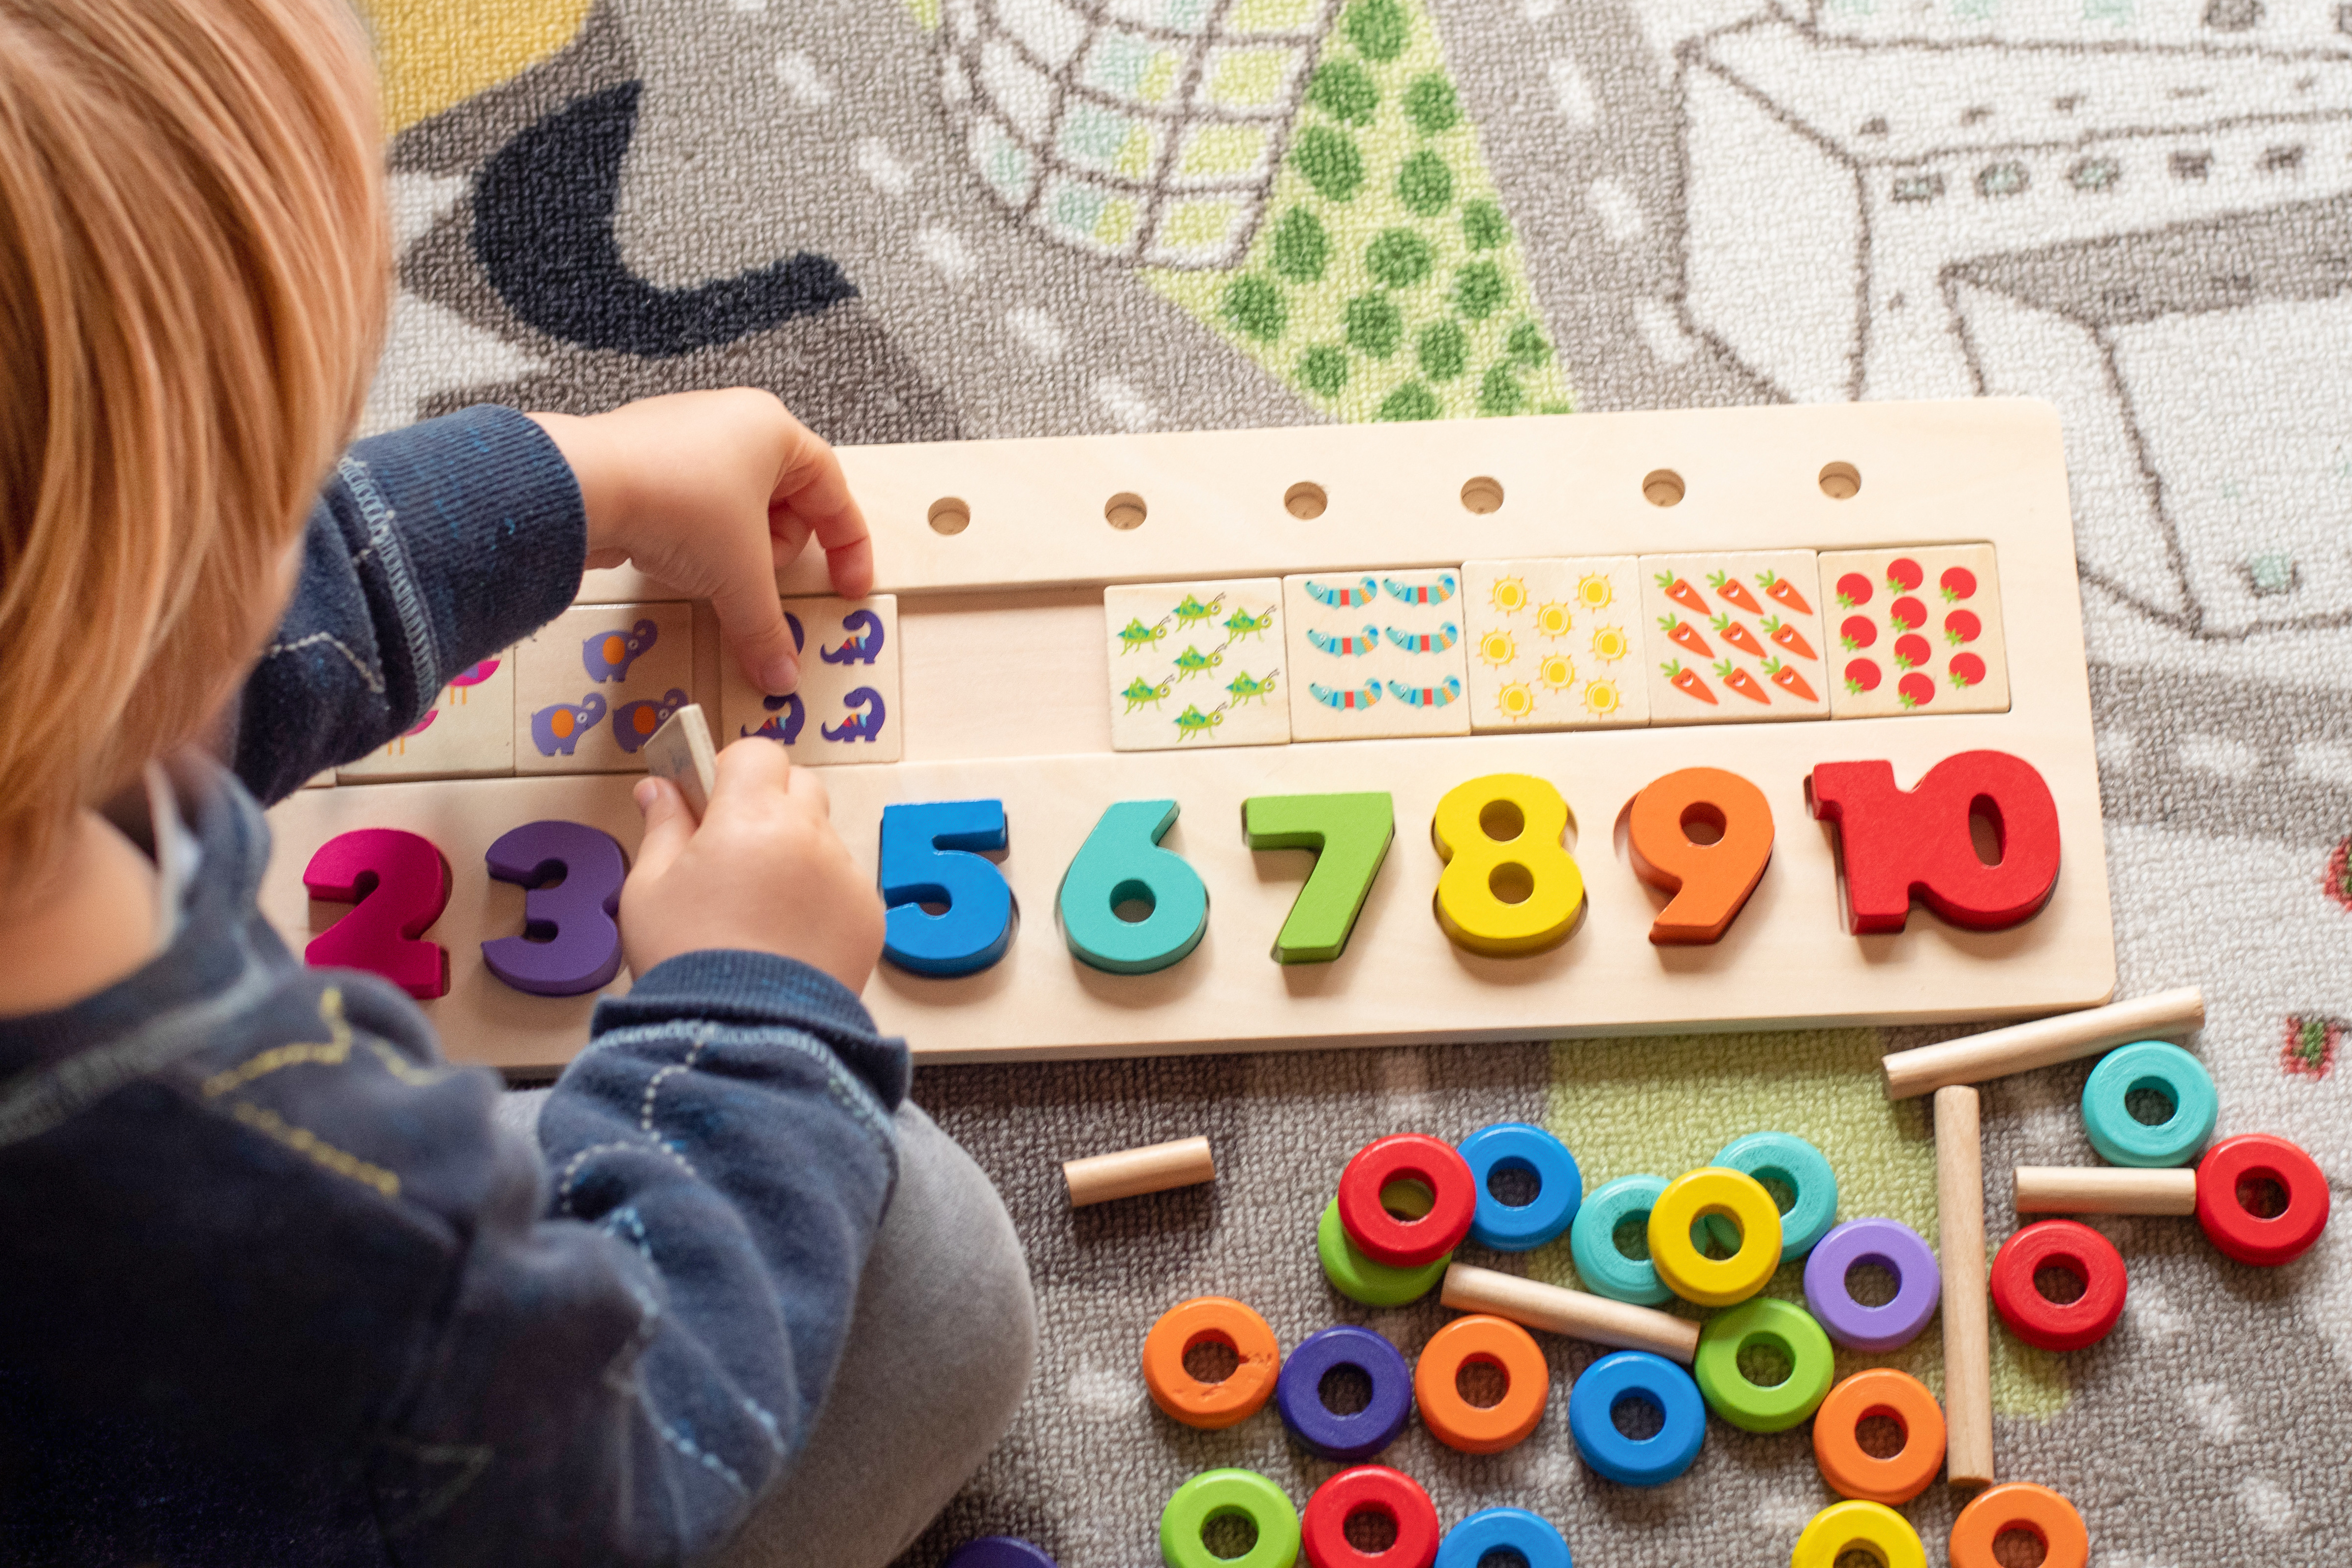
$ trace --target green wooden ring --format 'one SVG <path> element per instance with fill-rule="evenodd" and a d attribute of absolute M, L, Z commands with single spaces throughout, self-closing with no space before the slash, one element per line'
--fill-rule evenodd
<path fill-rule="evenodd" d="M 1261 1474 L 1241 1468 L 1220 1468 L 1194 1476 L 1178 1488 L 1163 1509 L 1160 1529 L 1160 1550 L 1167 1568 L 1294 1568 L 1301 1548 L 1301 1527 L 1297 1509 L 1277 1485 Z M 1202 1541 L 1202 1531 L 1213 1520 L 1237 1515 L 1250 1519 L 1258 1535 L 1251 1550 L 1238 1558 L 1220 1558 Z"/>
<path fill-rule="evenodd" d="M 1759 1296 L 1712 1317 L 1702 1330 L 1692 1372 L 1709 1407 L 1728 1423 L 1749 1432 L 1768 1433 L 1784 1430 L 1808 1419 L 1827 1395 L 1834 1379 L 1834 1353 L 1825 1331 L 1808 1311 L 1779 1298 Z M 1752 1384 L 1739 1370 L 1737 1360 L 1742 1349 L 1759 1341 L 1778 1344 L 1792 1363 L 1789 1377 L 1776 1385 Z"/>
<path fill-rule="evenodd" d="M 1419 1268 L 1399 1268 L 1381 1264 L 1361 1253 L 1345 1233 L 1335 1197 L 1325 1208 L 1317 1226 L 1317 1252 L 1328 1281 L 1340 1294 L 1364 1305 L 1387 1308 L 1403 1306 L 1430 1293 L 1440 1282 L 1454 1256 L 1451 1251 Z"/>

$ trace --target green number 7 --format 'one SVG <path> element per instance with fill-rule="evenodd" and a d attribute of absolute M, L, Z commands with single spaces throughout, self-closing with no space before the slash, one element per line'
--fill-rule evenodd
<path fill-rule="evenodd" d="M 1244 838 L 1252 849 L 1304 848 L 1318 852 L 1316 861 L 1274 943 L 1272 957 L 1280 963 L 1326 963 L 1339 957 L 1393 838 L 1392 797 L 1384 792 L 1251 797 L 1243 805 Z"/>

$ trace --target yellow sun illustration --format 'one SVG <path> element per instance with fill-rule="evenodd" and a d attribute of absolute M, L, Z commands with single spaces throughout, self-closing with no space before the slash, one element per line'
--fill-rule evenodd
<path fill-rule="evenodd" d="M 1573 622 L 1570 605 L 1556 601 L 1547 601 L 1537 608 L 1535 621 L 1538 631 L 1547 637 L 1558 637 L 1566 635 L 1572 627 Z"/>
<path fill-rule="evenodd" d="M 1571 659 L 1565 655 L 1554 653 L 1542 658 L 1538 666 L 1538 676 L 1547 689 L 1556 691 L 1566 690 L 1575 680 L 1575 669 Z"/>
<path fill-rule="evenodd" d="M 1604 663 L 1612 663 L 1624 658 L 1630 650 L 1630 642 L 1622 626 L 1605 626 L 1594 628 L 1591 640 L 1591 647 L 1594 657 Z"/>
<path fill-rule="evenodd" d="M 1527 608 L 1529 600 L 1524 578 L 1517 576 L 1499 577 L 1493 585 L 1490 594 L 1490 602 L 1496 611 L 1507 615 L 1517 613 Z"/>
<path fill-rule="evenodd" d="M 1583 706 L 1590 714 L 1596 718 L 1604 718 L 1618 712 L 1622 706 L 1622 696 L 1616 683 L 1604 679 L 1596 679 L 1587 683 L 1581 695 Z"/>
<path fill-rule="evenodd" d="M 1576 589 L 1576 598 L 1588 609 L 1601 609 L 1613 602 L 1613 588 L 1609 578 L 1602 574 L 1589 574 L 1580 577 Z"/>
<path fill-rule="evenodd" d="M 1504 716 L 1516 721 L 1530 717 L 1534 712 L 1536 701 L 1532 689 L 1523 680 L 1504 684 L 1497 692 L 1496 708 Z"/>
<path fill-rule="evenodd" d="M 1517 656 L 1515 641 L 1509 632 L 1498 628 L 1486 632 L 1478 639 L 1477 648 L 1480 658 L 1497 668 L 1509 665 Z"/>

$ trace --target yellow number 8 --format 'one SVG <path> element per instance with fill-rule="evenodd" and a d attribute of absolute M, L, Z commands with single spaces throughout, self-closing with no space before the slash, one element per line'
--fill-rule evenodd
<path fill-rule="evenodd" d="M 1561 843 L 1570 817 L 1566 802 L 1551 783 L 1530 775 L 1500 773 L 1474 779 L 1451 789 L 1438 803 L 1432 823 L 1432 840 L 1445 864 L 1434 899 L 1436 919 L 1452 941 L 1469 950 L 1497 956 L 1530 952 L 1555 945 L 1568 935 L 1584 900 L 1584 884 L 1579 868 Z"/>

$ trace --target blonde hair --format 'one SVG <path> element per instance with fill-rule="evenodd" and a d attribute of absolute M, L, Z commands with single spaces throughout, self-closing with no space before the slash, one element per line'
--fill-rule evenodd
<path fill-rule="evenodd" d="M 232 689 L 278 609 L 282 565 L 327 469 L 354 427 L 383 331 L 389 265 L 373 80 L 362 37 L 338 0 L 0 0 L 0 901 L 44 870 L 76 810 L 112 797 L 150 761 L 195 739 Z"/>

